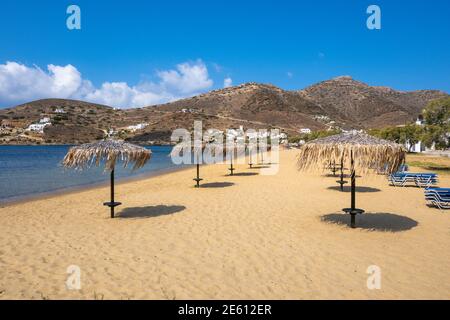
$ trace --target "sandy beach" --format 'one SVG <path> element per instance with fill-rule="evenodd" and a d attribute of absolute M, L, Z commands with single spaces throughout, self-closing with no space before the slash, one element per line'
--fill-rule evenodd
<path fill-rule="evenodd" d="M 193 188 L 194 168 L 137 181 L 117 184 L 116 199 L 124 204 L 117 209 L 117 219 L 109 219 L 109 210 L 101 205 L 110 196 L 108 186 L 0 207 L 0 299 L 450 299 L 450 212 L 427 207 L 422 190 L 414 187 L 400 188 L 389 186 L 384 175 L 358 178 L 357 206 L 366 210 L 367 214 L 357 217 L 357 229 L 351 229 L 348 225 L 350 218 L 339 210 L 350 205 L 350 192 L 339 192 L 335 177 L 298 172 L 295 163 L 296 150 L 285 150 L 280 154 L 278 175 L 261 175 L 258 169 L 249 169 L 244 165 L 237 165 L 237 175 L 230 177 L 225 164 L 201 167 L 204 188 Z M 73 264 L 81 269 L 81 290 L 66 289 L 67 268 Z M 367 286 L 368 268 L 373 264 L 381 269 L 381 289 L 369 290 Z M 440 186 L 450 187 L 450 175 L 440 174 Z"/>

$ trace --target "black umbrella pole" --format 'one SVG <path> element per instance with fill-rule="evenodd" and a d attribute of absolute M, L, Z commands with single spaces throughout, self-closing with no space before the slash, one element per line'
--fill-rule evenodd
<path fill-rule="evenodd" d="M 198 163 L 197 162 L 196 169 L 197 174 L 196 183 L 196 187 L 198 188 L 200 187 L 199 182 L 200 184 L 199 169 L 200 164 Z"/>
<path fill-rule="evenodd" d="M 353 152 L 351 152 L 351 207 L 352 211 L 354 211 L 356 207 L 356 178 L 354 165 Z M 351 216 L 351 227 L 354 228 L 355 228 L 355 213 L 352 213 Z"/>
<path fill-rule="evenodd" d="M 111 184 L 111 204 L 112 204 L 110 208 L 111 210 L 111 218 L 114 218 L 114 186 L 114 170 L 112 170 L 111 173 L 111 178 L 110 176 Z"/>

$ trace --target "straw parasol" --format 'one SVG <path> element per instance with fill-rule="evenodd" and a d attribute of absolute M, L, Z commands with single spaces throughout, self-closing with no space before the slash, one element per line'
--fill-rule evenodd
<path fill-rule="evenodd" d="M 105 169 L 110 171 L 111 186 L 111 202 L 105 202 L 104 205 L 110 207 L 111 211 L 111 218 L 114 218 L 114 208 L 122 204 L 114 201 L 114 173 L 117 160 L 123 162 L 123 167 L 127 167 L 129 163 L 133 164 L 133 171 L 144 166 L 151 156 L 151 151 L 142 147 L 116 140 L 112 140 L 108 139 L 93 143 L 90 143 L 70 148 L 62 163 L 65 167 L 83 170 L 93 165 L 98 166 L 102 163 L 104 163 Z"/>
<path fill-rule="evenodd" d="M 196 182 L 195 188 L 200 188 L 200 182 L 204 180 L 200 176 L 200 166 L 203 162 L 203 154 L 206 148 L 210 148 L 211 154 L 213 157 L 216 153 L 216 147 L 213 143 L 215 143 L 211 140 L 208 142 L 198 140 L 193 143 L 189 141 L 182 142 L 174 146 L 170 154 L 171 157 L 176 156 L 184 156 L 184 152 L 187 150 L 192 154 L 191 159 L 188 160 L 193 162 L 196 166 L 196 178 L 192 179 Z"/>
<path fill-rule="evenodd" d="M 397 171 L 399 166 L 404 163 L 406 151 L 404 147 L 398 144 L 371 136 L 367 134 L 353 131 L 314 140 L 302 146 L 298 158 L 298 168 L 302 171 L 311 171 L 323 169 L 325 164 L 331 161 L 335 163 L 341 163 L 341 167 L 349 165 L 351 172 L 351 207 L 342 210 L 351 215 L 351 226 L 355 228 L 355 215 L 364 213 L 363 209 L 357 209 L 355 204 L 356 176 L 355 172 L 368 173 L 376 168 L 386 166 L 389 173 Z"/>
<path fill-rule="evenodd" d="M 180 143 L 173 147 L 170 156 L 175 156 L 182 155 L 184 154 L 184 150 L 190 150 L 191 153 L 192 151 L 194 164 L 196 164 L 196 178 L 192 179 L 196 182 L 195 188 L 199 188 L 200 186 L 200 182 L 204 179 L 200 178 L 200 165 L 203 151 L 205 150 L 207 144 L 203 142 L 193 143 L 192 145 L 190 141 L 188 142 Z"/>

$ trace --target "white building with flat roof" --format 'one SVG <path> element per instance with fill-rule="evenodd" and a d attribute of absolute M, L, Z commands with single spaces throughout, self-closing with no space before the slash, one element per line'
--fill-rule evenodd
<path fill-rule="evenodd" d="M 39 123 L 42 124 L 46 124 L 51 122 L 50 118 L 48 117 L 43 117 L 45 118 L 40 119 Z"/>
<path fill-rule="evenodd" d="M 148 123 L 139 123 L 141 124 L 132 125 L 127 127 L 127 130 L 129 130 L 133 132 L 140 130 L 141 130 L 145 129 L 148 125 Z"/>
<path fill-rule="evenodd" d="M 311 129 L 307 128 L 303 128 L 299 130 L 300 133 L 305 134 L 310 134 L 312 132 Z"/>
<path fill-rule="evenodd" d="M 33 124 L 29 125 L 26 131 L 31 131 L 40 133 L 44 133 L 44 128 L 51 125 L 52 124 L 48 122 L 46 123 L 41 123 Z"/>

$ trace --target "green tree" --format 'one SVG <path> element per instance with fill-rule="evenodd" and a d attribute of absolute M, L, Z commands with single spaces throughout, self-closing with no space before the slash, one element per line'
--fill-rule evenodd
<path fill-rule="evenodd" d="M 444 125 L 448 125 L 450 121 L 450 96 L 445 98 L 437 99 L 430 102 L 427 106 L 423 111 L 424 118 L 426 122 L 426 124 L 431 125 L 437 125 L 441 126 Z"/>
<path fill-rule="evenodd" d="M 424 130 L 422 137 L 422 141 L 426 147 L 430 148 L 434 145 L 435 149 L 441 150 L 450 148 L 449 130 L 448 127 L 436 125 L 427 125 Z"/>
<path fill-rule="evenodd" d="M 445 149 L 450 148 L 450 97 L 447 97 L 431 101 L 423 111 L 424 118 L 426 122 L 426 125 L 423 131 L 421 138 L 424 143 L 428 148 L 433 146 L 437 149 Z"/>
<path fill-rule="evenodd" d="M 415 124 L 409 124 L 402 127 L 389 127 L 382 129 L 375 129 L 369 130 L 369 134 L 383 139 L 395 142 L 401 144 L 405 144 L 409 142 L 410 148 L 421 140 L 424 133 L 423 127 Z"/>

